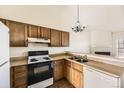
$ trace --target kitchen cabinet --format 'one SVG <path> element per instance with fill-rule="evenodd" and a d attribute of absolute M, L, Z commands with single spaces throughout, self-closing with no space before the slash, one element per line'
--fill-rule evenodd
<path fill-rule="evenodd" d="M 58 30 L 51 29 L 51 45 L 49 46 L 61 47 L 65 47 L 69 46 L 69 32 L 60 31 Z"/>
<path fill-rule="evenodd" d="M 50 46 L 56 47 L 61 46 L 61 31 L 56 30 L 52 29 L 51 30 L 51 41 Z"/>
<path fill-rule="evenodd" d="M 105 74 L 101 72 L 88 68 L 85 67 L 84 70 L 84 87 L 87 88 L 119 88 L 120 86 L 120 78 L 111 76 L 107 74 Z"/>
<path fill-rule="evenodd" d="M 61 34 L 62 32 L 61 36 L 62 40 L 62 44 L 61 42 L 62 46 L 68 47 L 66 46 L 69 46 L 69 32 L 63 32 L 62 30 Z"/>
<path fill-rule="evenodd" d="M 13 47 L 27 47 L 27 25 L 25 24 L 13 21 L 11 21 L 7 20 L 6 23 L 7 27 L 8 26 L 10 30 L 10 46 Z"/>
<path fill-rule="evenodd" d="M 83 76 L 82 72 L 79 71 L 75 69 L 72 69 L 72 84 L 77 88 L 82 88 L 83 86 Z"/>
<path fill-rule="evenodd" d="M 28 28 L 28 37 L 34 38 L 38 38 L 38 36 L 40 33 L 40 27 L 38 26 L 33 25 L 29 25 Z"/>
<path fill-rule="evenodd" d="M 63 67 L 65 67 L 64 71 L 64 75 L 67 80 L 71 83 L 72 83 L 72 73 L 71 62 L 69 61 L 65 61 L 65 66 Z"/>
<path fill-rule="evenodd" d="M 66 59 L 65 64 L 65 71 L 64 69 L 65 73 L 65 77 L 71 84 L 77 88 L 82 88 L 83 86 L 83 66 L 76 63 L 74 63 L 70 61 L 67 61 Z"/>
<path fill-rule="evenodd" d="M 83 66 L 76 63 L 72 63 L 72 84 L 77 88 L 82 88 L 83 86 Z"/>
<path fill-rule="evenodd" d="M 1 21 L 9 27 L 10 31 L 10 46 L 13 47 L 27 47 L 28 45 L 28 37 L 33 38 L 39 38 L 46 39 L 46 40 L 50 39 L 50 42 L 49 46 L 54 47 L 68 47 L 69 45 L 69 32 L 66 32 L 62 31 L 49 28 L 45 27 L 38 26 L 30 24 L 23 23 L 9 20 L 4 19 L 0 18 L 0 22 Z"/>
<path fill-rule="evenodd" d="M 54 61 L 54 81 L 60 80 L 60 79 L 64 78 L 64 60 L 56 60 L 58 61 Z"/>
<path fill-rule="evenodd" d="M 11 87 L 14 88 L 23 88 L 27 87 L 27 66 L 25 65 L 21 66 L 19 66 L 11 67 L 11 71 L 10 69 L 11 73 L 10 71 L 11 75 Z"/>
<path fill-rule="evenodd" d="M 33 25 L 29 25 L 28 30 L 28 37 L 35 38 L 41 38 L 46 39 L 50 39 L 50 29 L 49 28 L 37 26 Z"/>
<path fill-rule="evenodd" d="M 40 32 L 38 37 L 40 38 L 47 39 L 45 40 L 50 39 L 50 28 L 42 27 L 40 27 Z"/>

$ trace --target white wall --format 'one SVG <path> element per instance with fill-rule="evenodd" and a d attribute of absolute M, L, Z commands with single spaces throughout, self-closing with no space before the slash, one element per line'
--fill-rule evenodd
<path fill-rule="evenodd" d="M 24 52 L 29 50 L 48 49 L 49 49 L 51 53 L 62 52 L 60 51 L 66 50 L 82 52 L 89 52 L 90 49 L 89 46 L 92 47 L 91 49 L 95 47 L 100 47 L 100 49 L 105 50 L 111 50 L 112 43 L 111 36 L 111 32 L 122 31 L 124 31 L 124 6 L 108 6 L 92 5 L 88 6 L 86 5 L 80 6 L 80 19 L 83 24 L 87 26 L 86 30 L 84 32 L 78 33 L 74 33 L 71 31 L 71 27 L 72 27 L 76 20 L 76 6 L 69 6 L 63 5 L 65 6 L 0 6 L 0 15 L 1 17 L 13 20 L 30 23 L 48 27 L 54 28 L 62 30 L 69 31 L 71 34 L 70 43 L 70 47 L 68 48 L 49 48 L 45 46 L 37 45 L 30 45 L 29 48 L 11 48 L 11 56 L 18 56 L 26 54 Z M 90 33 L 91 31 L 91 35 Z"/>
<path fill-rule="evenodd" d="M 89 37 L 90 33 L 87 28 L 84 32 L 78 33 L 76 33 L 72 32 L 71 28 L 74 24 L 76 21 L 76 6 L 0 6 L 0 15 L 3 19 L 4 18 L 17 21 L 33 24 L 49 27 L 66 31 L 70 32 L 70 47 L 55 48 L 46 46 L 48 45 L 34 44 L 29 44 L 29 47 L 27 48 L 16 48 L 14 47 L 10 48 L 11 57 L 16 56 L 22 56 L 27 55 L 27 51 L 32 50 L 49 50 L 51 54 L 52 53 L 57 53 L 65 51 L 69 51 L 80 52 L 88 53 L 89 51 L 90 42 L 90 38 Z"/>
<path fill-rule="evenodd" d="M 91 50 L 93 51 L 97 50 L 98 51 L 109 51 L 113 52 L 112 46 L 113 48 L 112 41 L 112 32 L 124 32 L 124 6 L 95 6 L 92 8 L 90 9 L 95 10 L 97 11 L 93 11 L 97 19 L 98 20 L 93 20 L 95 21 L 94 26 L 95 27 L 91 26 L 90 28 L 92 29 L 91 34 L 91 48 L 92 46 Z M 98 8 L 96 9 L 95 7 L 96 7 Z"/>

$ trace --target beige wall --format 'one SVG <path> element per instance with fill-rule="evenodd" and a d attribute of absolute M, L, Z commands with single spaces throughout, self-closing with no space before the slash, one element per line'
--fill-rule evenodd
<path fill-rule="evenodd" d="M 89 6 L 80 6 L 80 19 L 83 24 L 87 26 L 86 30 L 84 32 L 78 33 L 74 33 L 71 31 L 71 27 L 72 27 L 76 20 L 76 6 L 68 6 L 64 5 L 66 6 L 0 6 L 0 15 L 1 17 L 13 20 L 24 22 L 45 26 L 62 30 L 69 31 L 71 34 L 70 42 L 70 46 L 68 49 L 67 47 L 61 48 L 50 48 L 45 45 L 34 44 L 30 44 L 29 47 L 30 48 L 11 48 L 11 56 L 18 56 L 25 55 L 25 52 L 29 50 L 38 50 L 47 49 L 51 52 L 49 53 L 55 53 L 64 51 L 68 50 L 72 51 L 85 52 L 89 52 L 90 48 L 88 47 L 103 47 L 103 50 L 107 48 L 111 48 L 112 44 L 111 36 L 111 32 L 120 31 L 124 31 L 124 6 L 97 6 L 93 5 Z"/>
<path fill-rule="evenodd" d="M 76 33 L 72 32 L 71 28 L 76 21 L 76 6 L 0 6 L 0 16 L 3 18 L 5 18 L 17 21 L 29 23 L 44 26 L 49 27 L 66 31 L 70 32 L 70 46 L 68 47 L 57 48 L 53 47 L 52 48 L 47 46 L 48 45 L 34 44 L 29 44 L 29 47 L 27 48 L 13 48 L 15 47 L 10 48 L 10 53 L 11 57 L 16 56 L 23 56 L 28 54 L 26 52 L 30 50 L 49 50 L 51 54 L 52 53 L 57 53 L 65 51 L 69 51 L 82 52 L 88 53 L 89 51 L 89 46 L 90 42 L 89 37 L 90 33 L 86 28 L 86 31 L 80 33 Z"/>

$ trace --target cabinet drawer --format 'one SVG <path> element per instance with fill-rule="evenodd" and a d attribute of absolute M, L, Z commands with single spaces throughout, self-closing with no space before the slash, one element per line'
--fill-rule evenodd
<path fill-rule="evenodd" d="M 73 68 L 79 71 L 83 72 L 83 66 L 75 63 L 72 63 L 72 68 Z"/>
<path fill-rule="evenodd" d="M 21 66 L 17 67 L 14 67 L 14 74 L 23 72 L 27 71 L 27 66 Z"/>
<path fill-rule="evenodd" d="M 64 60 L 58 60 L 53 62 L 55 63 L 53 64 L 57 65 L 61 64 L 64 65 Z"/>

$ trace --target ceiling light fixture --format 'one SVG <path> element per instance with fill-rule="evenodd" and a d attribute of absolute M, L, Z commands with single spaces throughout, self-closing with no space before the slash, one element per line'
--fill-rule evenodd
<path fill-rule="evenodd" d="M 72 26 L 72 31 L 77 32 L 82 32 L 86 27 L 81 25 L 80 21 L 78 20 L 80 20 L 79 17 L 79 5 L 77 5 L 77 21 L 73 27 Z"/>

